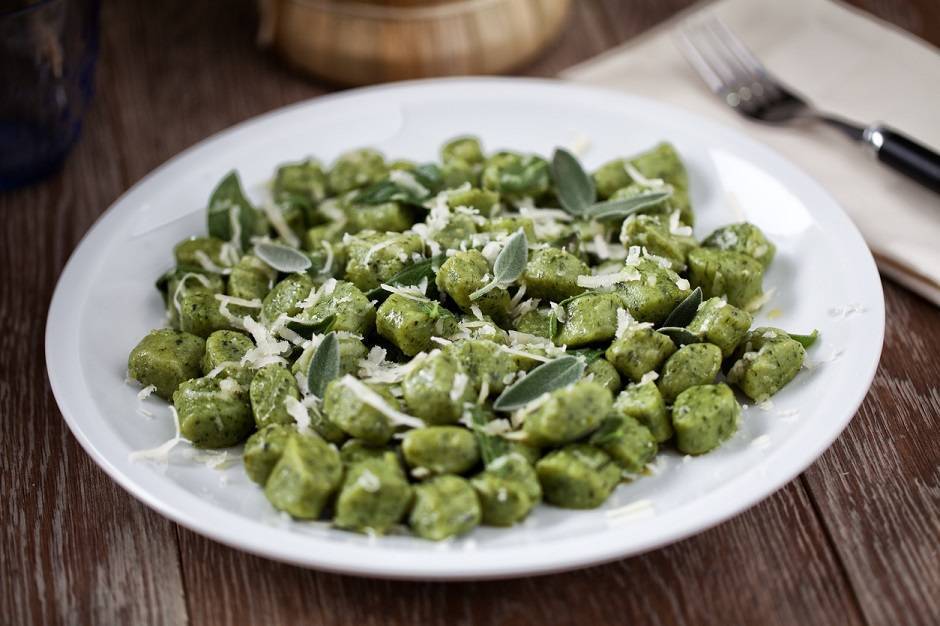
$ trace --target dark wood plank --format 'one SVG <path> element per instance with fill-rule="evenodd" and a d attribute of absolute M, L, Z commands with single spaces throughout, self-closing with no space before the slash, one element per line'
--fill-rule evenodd
<path fill-rule="evenodd" d="M 803 475 L 870 624 L 940 624 L 940 437 L 936 436 L 940 411 L 940 377 L 937 372 L 940 347 L 940 313 L 926 301 L 886 281 L 885 290 L 888 322 L 882 361 L 869 396 L 845 433 L 822 458 Z"/>
<path fill-rule="evenodd" d="M 896 287 L 888 285 L 889 331 L 883 366 L 867 401 L 846 434 L 805 476 L 746 514 L 700 536 L 644 556 L 588 570 L 544 578 L 472 584 L 424 584 L 367 580 L 302 570 L 245 555 L 173 526 L 129 497 L 96 468 L 65 429 L 47 387 L 41 358 L 43 321 L 53 284 L 68 254 L 95 217 L 125 188 L 172 155 L 212 133 L 258 113 L 331 90 L 290 72 L 252 47 L 254 21 L 250 3 L 105 3 L 105 38 L 98 99 L 83 141 L 62 174 L 30 190 L 0 196 L 4 225 L 0 265 L 0 345 L 7 357 L 0 365 L 0 409 L 5 445 L 0 461 L 0 516 L 4 521 L 0 552 L 0 615 L 9 623 L 183 623 L 190 611 L 193 623 L 249 622 L 523 624 L 572 622 L 681 624 L 704 623 L 938 623 L 938 443 L 930 438 L 938 416 L 936 310 Z M 690 3 L 686 0 L 579 0 L 564 36 L 524 72 L 544 76 L 589 57 L 653 25 Z M 940 43 L 940 5 L 933 0 L 851 0 L 858 5 L 933 42 Z"/>
<path fill-rule="evenodd" d="M 186 621 L 175 526 L 127 495 L 97 467 L 68 432 L 49 390 L 43 356 L 44 322 L 53 287 L 68 254 L 101 211 L 127 186 L 116 155 L 118 142 L 108 121 L 115 105 L 105 89 L 88 120 L 84 137 L 62 172 L 42 184 L 26 190 L 0 195 L 0 215 L 4 216 L 0 252 L 0 406 L 3 451 L 0 455 L 0 622 L 11 624 L 113 624 L 126 623 L 180 624 Z M 112 78 L 105 63 L 100 78 L 105 86 Z"/>
<path fill-rule="evenodd" d="M 846 0 L 848 4 L 853 5 L 870 13 L 881 19 L 913 34 L 936 46 L 940 46 L 940 3 L 933 0 L 918 0 L 914 1 L 898 0 Z"/>
<path fill-rule="evenodd" d="M 249 556 L 218 545 L 187 531 L 181 533 L 187 580 L 202 582 L 188 587 L 192 624 L 290 623 L 302 615 L 307 623 L 340 626 L 496 624 L 516 625 L 571 624 L 621 625 L 630 623 L 695 625 L 762 624 L 766 626 L 808 624 L 863 624 L 856 605 L 832 555 L 803 489 L 795 482 L 747 513 L 699 536 L 649 554 L 607 565 L 553 576 L 477 583 L 415 583 L 363 579 L 304 570 Z"/>

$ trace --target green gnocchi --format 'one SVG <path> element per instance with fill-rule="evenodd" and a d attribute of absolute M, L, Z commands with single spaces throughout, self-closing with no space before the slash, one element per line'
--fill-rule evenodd
<path fill-rule="evenodd" d="M 755 402 L 765 401 L 791 381 L 802 367 L 807 346 L 776 327 L 751 328 L 754 310 L 763 301 L 763 275 L 774 259 L 776 246 L 752 223 L 731 224 L 696 240 L 687 173 L 678 153 L 668 142 L 585 173 L 576 158 L 561 149 L 551 158 L 509 151 L 488 154 L 477 137 L 461 136 L 443 144 L 439 162 L 390 161 L 374 148 L 341 154 L 329 167 L 312 158 L 279 166 L 270 185 L 272 201 L 263 212 L 252 205 L 235 173 L 227 175 L 209 199 L 208 234 L 180 241 L 173 250 L 174 266 L 158 280 L 169 327 L 151 331 L 128 355 L 128 376 L 173 405 L 181 439 L 198 448 L 219 449 L 244 444 L 243 468 L 274 508 L 303 521 L 329 517 L 336 528 L 379 535 L 405 529 L 434 542 L 467 533 L 480 524 L 505 528 L 523 521 L 539 503 L 574 509 L 597 508 L 624 481 L 641 480 L 658 454 L 670 449 L 693 456 L 713 450 L 736 432 L 742 411 L 734 389 Z"/>

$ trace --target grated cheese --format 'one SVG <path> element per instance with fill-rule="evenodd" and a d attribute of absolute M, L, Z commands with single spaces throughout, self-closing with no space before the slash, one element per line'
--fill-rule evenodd
<path fill-rule="evenodd" d="M 214 263 L 204 250 L 196 250 L 194 254 L 197 261 L 203 269 L 209 272 L 219 274 L 227 274 L 231 273 L 231 268 L 223 268 Z"/>
<path fill-rule="evenodd" d="M 392 170 L 389 174 L 389 180 L 405 188 L 418 196 L 425 196 L 429 194 L 429 190 L 416 180 L 412 173 L 402 170 Z"/>
<path fill-rule="evenodd" d="M 425 426 L 424 420 L 405 414 L 393 408 L 384 398 L 365 384 L 347 373 L 339 382 L 352 392 L 360 401 L 385 415 L 393 424 L 415 428 L 421 428 Z"/>
<path fill-rule="evenodd" d="M 179 417 L 175 408 L 171 404 L 168 408 L 172 416 L 175 430 L 174 436 L 162 444 L 154 448 L 147 449 L 131 452 L 128 456 L 129 461 L 134 462 L 142 460 L 148 460 L 160 463 L 167 464 L 169 460 L 169 453 L 178 443 L 191 443 L 181 436 Z"/>
<path fill-rule="evenodd" d="M 297 425 L 298 431 L 302 434 L 312 434 L 311 426 L 311 419 L 307 407 L 299 401 L 291 396 L 287 396 L 284 401 L 285 408 L 288 414 L 293 417 Z"/>
<path fill-rule="evenodd" d="M 273 203 L 272 199 L 268 198 L 260 205 L 270 224 L 285 243 L 292 248 L 298 248 L 300 245 L 300 240 L 287 223 L 280 208 Z"/>
<path fill-rule="evenodd" d="M 623 271 L 611 274 L 591 275 L 578 275 L 576 283 L 579 286 L 591 289 L 604 288 L 609 288 L 621 283 L 635 281 L 641 278 L 639 272 L 635 271 Z"/>
<path fill-rule="evenodd" d="M 464 372 L 458 372 L 453 378 L 451 390 L 449 395 L 451 402 L 456 403 L 462 398 L 466 390 L 470 378 Z"/>

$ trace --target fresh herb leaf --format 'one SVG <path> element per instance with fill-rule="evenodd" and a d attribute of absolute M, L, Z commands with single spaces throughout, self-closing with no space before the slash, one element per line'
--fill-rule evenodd
<path fill-rule="evenodd" d="M 701 341 L 699 337 L 685 328 L 677 327 L 663 327 L 658 329 L 658 332 L 670 337 L 675 344 L 680 347 L 692 343 L 698 343 Z"/>
<path fill-rule="evenodd" d="M 245 195 L 237 172 L 233 170 L 223 178 L 211 194 L 207 211 L 208 231 L 210 236 L 230 242 L 239 233 L 239 244 L 242 250 L 249 249 L 252 236 L 262 234 L 267 227 L 264 217 L 249 201 Z"/>
<path fill-rule="evenodd" d="M 433 162 L 419 165 L 411 172 L 415 179 L 432 194 L 439 192 L 444 186 L 444 182 L 443 175 L 439 166 Z"/>
<path fill-rule="evenodd" d="M 601 348 L 581 348 L 583 349 L 568 350 L 568 354 L 574 355 L 584 359 L 587 364 L 590 364 L 605 354 L 605 350 Z"/>
<path fill-rule="evenodd" d="M 581 378 L 586 366 L 583 360 L 575 356 L 563 356 L 540 365 L 532 370 L 528 374 L 505 389 L 493 404 L 493 409 L 501 411 L 512 411 L 525 405 L 546 393 L 571 385 Z"/>
<path fill-rule="evenodd" d="M 616 442 L 623 437 L 625 421 L 621 416 L 609 416 L 603 419 L 599 427 L 589 439 L 590 445 L 602 445 Z"/>
<path fill-rule="evenodd" d="M 594 204 L 587 209 L 586 216 L 599 221 L 608 220 L 622 219 L 639 212 L 668 198 L 672 195 L 672 190 L 665 191 L 648 191 L 626 199 L 615 200 Z"/>
<path fill-rule="evenodd" d="M 810 334 L 806 335 L 787 333 L 790 338 L 800 343 L 805 348 L 809 348 L 815 343 L 819 336 L 819 331 L 815 328 Z"/>
<path fill-rule="evenodd" d="M 326 385 L 340 375 L 340 359 L 338 339 L 335 332 L 330 332 L 322 339 L 311 360 L 307 375 L 308 388 L 311 394 L 323 399 Z"/>
<path fill-rule="evenodd" d="M 509 449 L 509 442 L 501 437 L 487 434 L 484 430 L 487 423 L 486 412 L 482 407 L 475 406 L 468 409 L 471 416 L 472 429 L 476 437 L 480 450 L 482 459 L 485 467 L 495 459 L 508 453 Z"/>
<path fill-rule="evenodd" d="M 696 287 L 683 301 L 679 303 L 667 317 L 663 323 L 663 327 L 684 327 L 688 325 L 695 316 L 701 303 L 703 298 L 701 287 Z"/>
<path fill-rule="evenodd" d="M 562 148 L 557 148 L 553 155 L 551 170 L 557 196 L 560 203 L 565 210 L 572 215 L 583 216 L 589 207 L 595 203 L 596 197 L 596 189 L 592 178 L 585 171 L 576 157 L 568 151 Z"/>
<path fill-rule="evenodd" d="M 528 253 L 528 243 L 524 230 L 520 229 L 507 239 L 505 245 L 495 260 L 493 269 L 494 277 L 491 281 L 470 295 L 470 300 L 476 300 L 495 288 L 510 284 L 519 278 L 525 270 Z"/>
<path fill-rule="evenodd" d="M 415 205 L 420 205 L 443 186 L 442 175 L 438 165 L 431 163 L 418 166 L 413 170 L 400 170 L 398 175 L 402 178 L 409 176 L 414 179 L 414 184 L 407 184 L 407 181 L 397 180 L 391 176 L 367 188 L 356 195 L 355 202 L 359 204 L 374 205 L 389 202 L 399 202 Z"/>
<path fill-rule="evenodd" d="M 328 332 L 333 329 L 336 319 L 336 314 L 331 314 L 320 320 L 292 320 L 288 322 L 287 327 L 301 336 L 306 339 L 310 339 L 313 335 Z"/>
<path fill-rule="evenodd" d="M 274 269 L 282 273 L 293 273 L 306 271 L 313 264 L 308 256 L 296 249 L 285 245 L 271 242 L 258 242 L 254 248 L 254 255 Z"/>
<path fill-rule="evenodd" d="M 411 286 L 419 284 L 423 278 L 433 279 L 435 275 L 435 269 L 442 259 L 441 255 L 417 262 L 405 268 L 400 272 L 389 279 L 385 284 L 393 286 Z M 367 292 L 367 297 L 371 299 L 384 299 L 389 294 L 381 287 L 377 287 Z"/>

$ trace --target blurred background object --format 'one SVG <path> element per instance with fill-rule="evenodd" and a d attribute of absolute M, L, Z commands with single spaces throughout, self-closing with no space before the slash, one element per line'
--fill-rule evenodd
<path fill-rule="evenodd" d="M 38 1 L 0 2 L 0 75 L 3 85 L 0 95 L 0 190 L 12 188 L 41 178 L 59 166 L 80 133 L 82 117 L 93 93 L 95 63 L 98 51 L 98 0 L 40 0 Z"/>
<path fill-rule="evenodd" d="M 281 57 L 295 67 L 336 83 L 354 85 L 437 76 L 498 73 L 513 69 L 529 61 L 562 31 L 572 0 L 260 0 L 259 43 L 273 47 Z"/>

